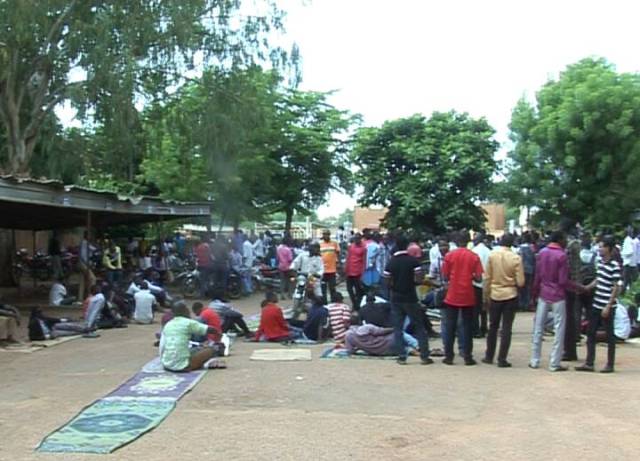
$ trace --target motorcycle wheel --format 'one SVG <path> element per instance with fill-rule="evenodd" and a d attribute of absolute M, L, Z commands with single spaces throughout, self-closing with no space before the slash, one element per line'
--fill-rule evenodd
<path fill-rule="evenodd" d="M 193 278 L 186 278 L 182 284 L 182 293 L 185 298 L 193 298 L 197 296 L 199 292 L 199 283 L 197 279 Z"/>
<path fill-rule="evenodd" d="M 242 295 L 242 288 L 239 279 L 235 278 L 230 278 L 228 284 L 227 289 L 227 293 L 230 299 L 239 299 Z"/>

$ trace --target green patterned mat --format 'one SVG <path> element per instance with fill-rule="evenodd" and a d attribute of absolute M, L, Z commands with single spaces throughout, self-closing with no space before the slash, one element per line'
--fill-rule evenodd
<path fill-rule="evenodd" d="M 109 453 L 135 440 L 158 425 L 169 415 L 176 405 L 176 399 L 163 399 L 109 398 L 98 401 L 83 410 L 71 421 L 45 438 L 38 447 L 37 451 L 44 452 Z"/>

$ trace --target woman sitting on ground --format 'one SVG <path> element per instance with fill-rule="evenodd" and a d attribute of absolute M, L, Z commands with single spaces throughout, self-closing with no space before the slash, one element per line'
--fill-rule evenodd
<path fill-rule="evenodd" d="M 220 334 L 218 330 L 190 318 L 189 310 L 184 302 L 177 302 L 173 308 L 174 318 L 164 326 L 160 341 L 160 357 L 164 368 L 169 371 L 180 372 L 186 372 L 201 369 L 212 358 L 219 352 L 213 347 L 203 347 L 198 349 L 190 350 L 190 341 L 192 336 L 203 336 L 209 334 Z"/>
<path fill-rule="evenodd" d="M 273 292 L 268 292 L 265 299 L 261 305 L 262 310 L 259 327 L 254 336 L 254 341 L 265 341 L 274 342 L 285 341 L 302 336 L 301 329 L 289 325 L 285 319 L 281 308 L 277 305 L 278 299 L 277 295 Z"/>

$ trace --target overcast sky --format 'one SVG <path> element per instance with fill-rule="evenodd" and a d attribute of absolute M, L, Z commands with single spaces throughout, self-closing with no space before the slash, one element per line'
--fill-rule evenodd
<path fill-rule="evenodd" d="M 432 111 L 464 110 L 474 116 L 485 116 L 497 131 L 498 142 L 505 143 L 512 108 L 522 95 L 533 98 L 538 88 L 568 65 L 588 56 L 603 56 L 616 65 L 619 71 L 639 71 L 640 1 L 505 0 L 313 0 L 280 0 L 279 5 L 288 12 L 286 23 L 287 39 L 299 43 L 303 61 L 303 89 L 327 91 L 339 90 L 330 101 L 339 108 L 362 114 L 366 125 L 379 126 L 386 120 L 422 113 L 428 116 Z M 324 206 L 319 211 L 320 217 L 337 214 L 354 203 L 353 198 L 333 194 L 330 207 Z"/>

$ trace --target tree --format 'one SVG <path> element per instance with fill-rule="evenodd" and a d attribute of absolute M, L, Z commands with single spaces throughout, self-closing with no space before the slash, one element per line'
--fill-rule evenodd
<path fill-rule="evenodd" d="M 363 190 L 360 200 L 361 205 L 384 205 L 390 209 L 384 221 L 388 228 L 399 227 L 416 231 L 439 233 L 451 228 L 484 228 L 485 216 L 478 203 L 487 197 L 492 186 L 491 179 L 496 169 L 494 157 L 498 144 L 493 138 L 494 131 L 484 118 L 478 119 L 452 111 L 447 113 L 435 113 L 428 119 L 421 115 L 385 122 L 381 128 L 363 128 L 357 134 L 353 158 L 354 163 L 359 167 L 356 177 Z"/>
<path fill-rule="evenodd" d="M 278 101 L 273 121 L 268 134 L 267 147 L 269 151 L 271 179 L 268 187 L 257 199 L 260 205 L 272 211 L 281 211 L 285 213 L 285 231 L 290 230 L 294 213 L 308 214 L 323 202 L 331 190 L 351 190 L 351 173 L 349 169 L 349 157 L 350 141 L 347 131 L 360 119 L 327 103 L 327 93 L 292 90 L 285 91 Z"/>
<path fill-rule="evenodd" d="M 278 67 L 288 60 L 282 50 L 269 48 L 266 38 L 270 30 L 282 28 L 281 13 L 271 0 L 261 1 L 263 15 L 243 16 L 239 13 L 241 2 L 237 0 L 169 0 L 165 1 L 125 0 L 100 1 L 96 0 L 8 0 L 0 2 L 0 119 L 6 130 L 8 161 L 5 169 L 16 174 L 28 174 L 35 147 L 45 119 L 57 105 L 66 100 L 73 102 L 82 118 L 89 117 L 103 126 L 108 137 L 125 137 L 138 123 L 135 104 L 164 98 L 170 86 L 183 84 L 185 73 L 197 66 L 199 62 L 220 67 L 232 67 L 258 60 L 270 59 Z M 133 166 L 141 159 L 140 145 L 125 139 L 117 148 L 128 147 L 134 150 L 121 153 L 127 158 L 128 178 L 133 178 Z"/>
<path fill-rule="evenodd" d="M 555 224 L 561 219 L 597 226 L 628 222 L 633 211 L 637 209 L 640 202 L 640 190 L 636 187 L 640 174 L 640 76 L 636 74 L 618 73 L 606 60 L 588 58 L 568 67 L 557 80 L 551 80 L 540 89 L 533 105 L 521 99 L 514 109 L 510 128 L 514 147 L 509 156 L 507 172 L 506 196 L 512 205 L 527 206 L 538 210 L 533 217 L 536 223 Z"/>
<path fill-rule="evenodd" d="M 186 86 L 169 103 L 152 107 L 146 115 L 146 127 L 148 150 L 143 163 L 143 175 L 146 180 L 157 185 L 164 197 L 185 200 L 211 200 L 215 209 L 221 218 L 221 225 L 228 221 L 235 225 L 245 218 L 258 219 L 262 213 L 255 201 L 269 183 L 271 163 L 265 147 L 265 137 L 274 109 L 279 78 L 276 73 L 263 71 L 256 66 L 245 70 L 207 70 L 202 78 Z"/>

